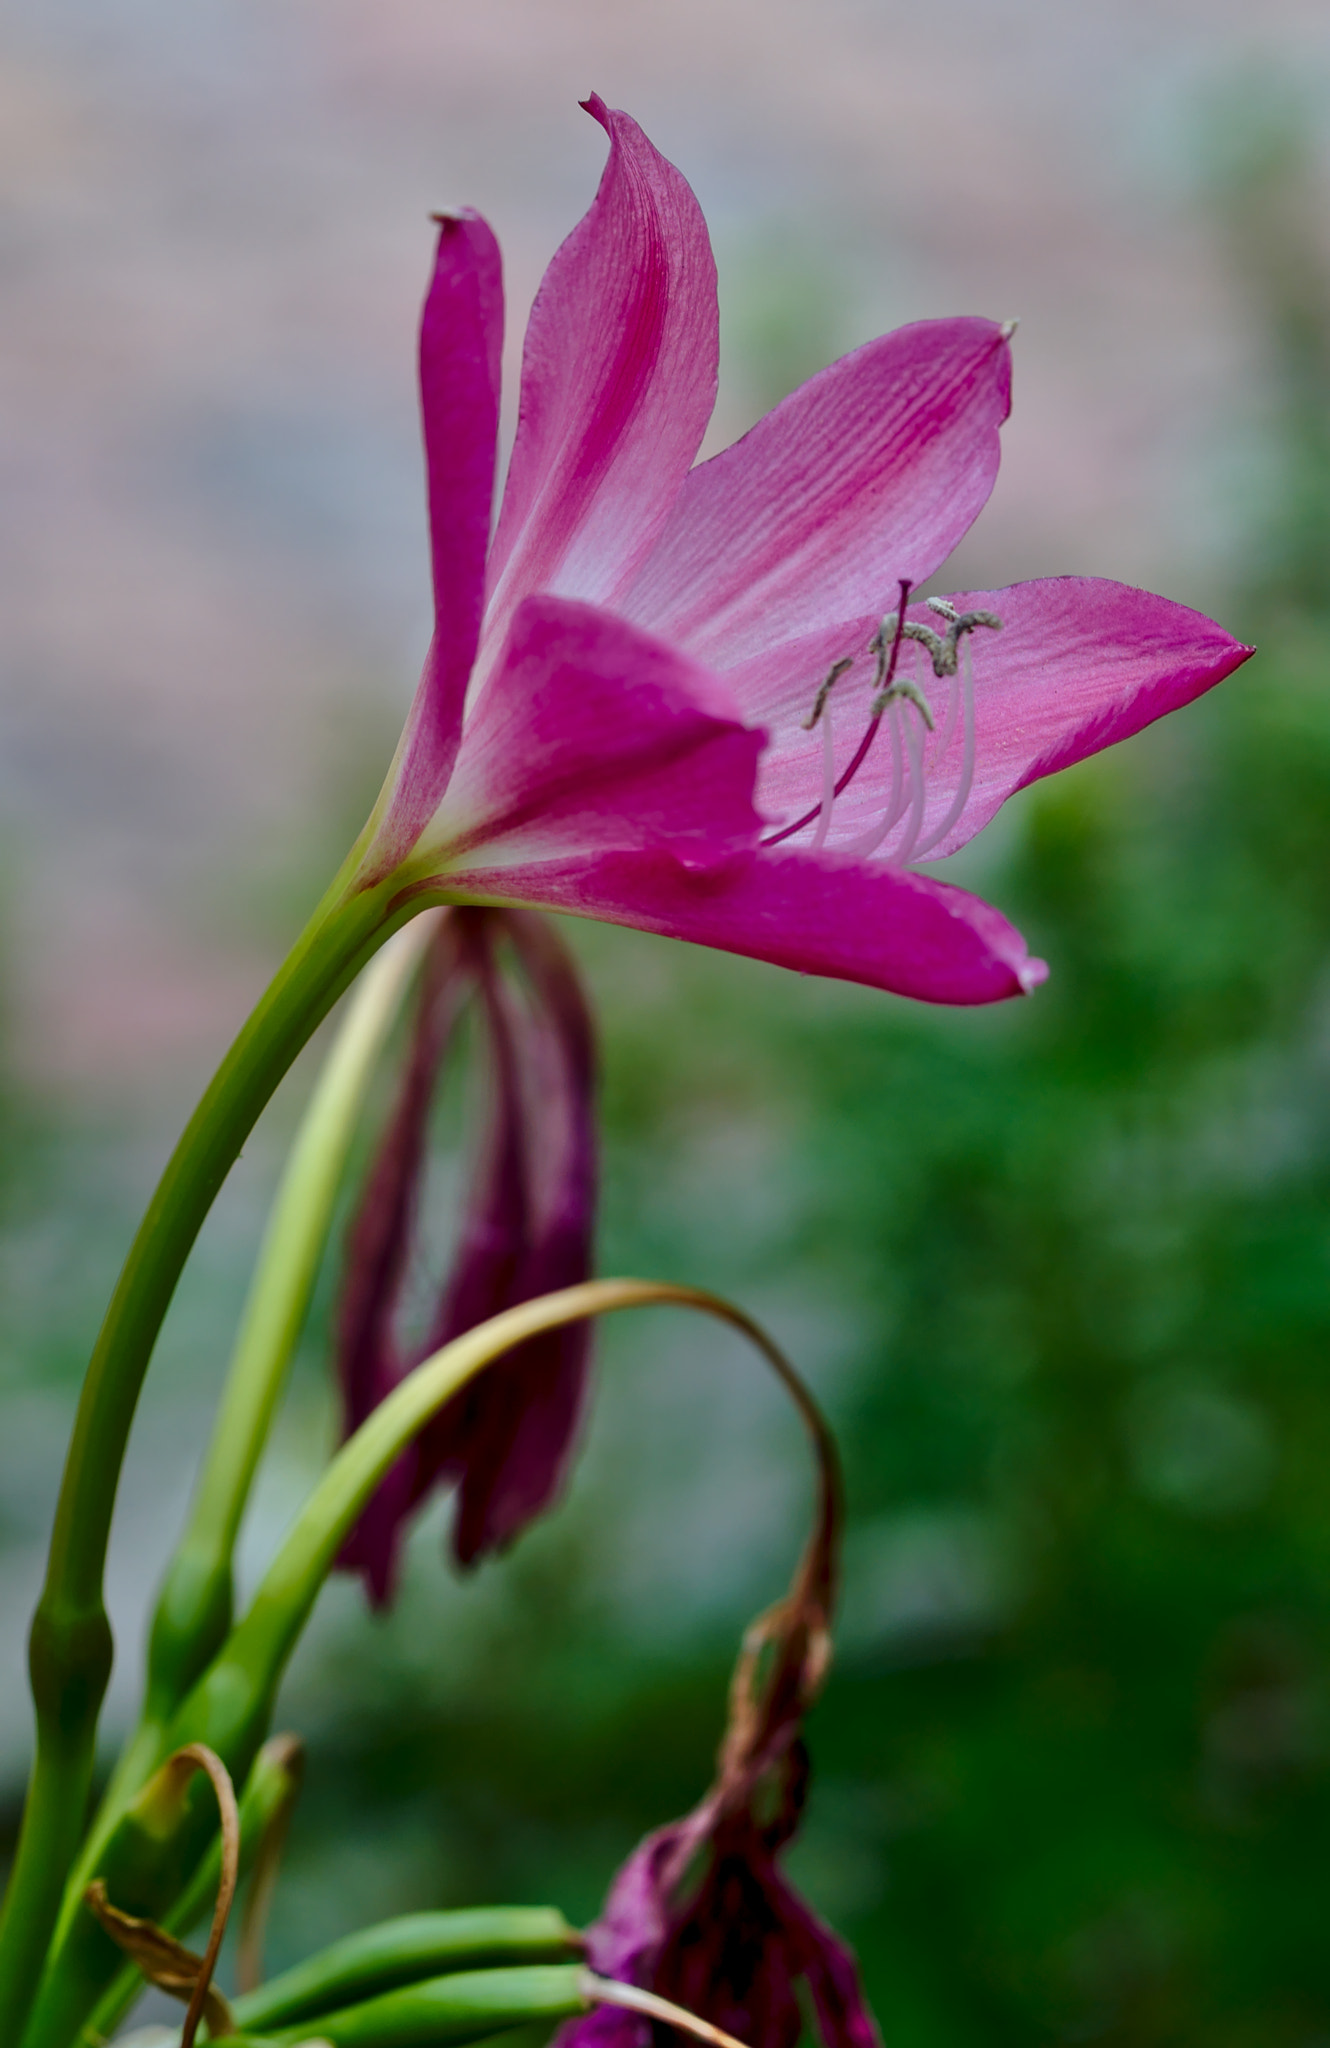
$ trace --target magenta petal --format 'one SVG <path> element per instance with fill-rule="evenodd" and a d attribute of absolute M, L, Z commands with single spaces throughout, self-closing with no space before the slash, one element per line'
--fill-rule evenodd
<path fill-rule="evenodd" d="M 509 912 L 501 920 L 531 986 L 531 1016 L 514 1032 L 523 1105 L 514 1127 L 521 1139 L 522 1238 L 505 1235 L 503 1265 L 483 1265 L 484 1286 L 477 1290 L 477 1244 L 463 1251 L 432 1345 L 441 1344 L 499 1308 L 584 1280 L 590 1271 L 597 1185 L 593 1027 L 574 968 L 564 948 L 542 920 Z M 557 1495 L 572 1452 L 586 1386 L 590 1327 L 581 1323 L 531 1341 L 497 1361 L 448 1405 L 421 1443 L 422 1488 L 438 1472 L 459 1477 L 459 1490 L 453 1537 L 455 1557 L 464 1566 L 510 1542 Z M 497 1019 L 493 1027 L 497 1055 L 501 1027 Z"/>
<path fill-rule="evenodd" d="M 655 150 L 635 122 L 594 98 L 585 104 L 610 135 L 610 157 L 592 208 L 554 256 L 535 300 L 525 342 L 518 428 L 490 564 L 491 630 L 502 631 L 521 596 L 547 589 L 608 603 L 628 581 L 653 545 L 695 457 L 715 401 L 718 354 L 717 279 L 706 226 L 695 197 L 680 173 Z"/>
<path fill-rule="evenodd" d="M 1028 992 L 1046 977 L 1044 962 L 1029 957 L 1022 937 L 996 910 L 959 888 L 928 876 L 827 857 L 783 851 L 742 855 L 707 872 L 692 871 L 666 853 L 618 856 L 474 875 L 478 891 L 510 890 L 512 901 L 573 912 L 763 959 L 805 973 L 850 980 L 942 1004 L 980 1004 Z"/>
<path fill-rule="evenodd" d="M 867 344 L 821 372 L 779 405 L 737 444 L 691 471 L 656 548 L 618 608 L 721 670 L 826 623 L 891 609 L 902 577 L 916 584 L 933 573 L 967 530 L 990 494 L 999 462 L 998 430 L 1010 408 L 1010 355 L 1003 330 L 987 320 L 971 318 L 915 324 Z"/>
<path fill-rule="evenodd" d="M 1034 581 L 991 592 L 958 594 L 954 601 L 961 610 L 989 608 L 1004 620 L 1002 633 L 980 633 L 974 652 L 977 739 L 975 788 L 953 833 L 935 850 L 934 859 L 956 848 L 984 826 L 1010 793 L 1116 743 L 1204 693 L 1247 661 L 1254 651 L 1202 614 L 1157 595 L 1102 578 L 1064 577 Z"/>
<path fill-rule="evenodd" d="M 771 1881 L 788 1946 L 807 1985 L 817 2018 L 819 2038 L 826 2048 L 881 2048 L 881 2037 L 862 1990 L 857 1964 L 851 1951 L 801 1899 L 778 1871 L 772 1871 Z"/>
<path fill-rule="evenodd" d="M 345 1282 L 338 1316 L 337 1361 L 343 1408 L 343 1436 L 349 1437 L 401 1380 L 409 1366 L 398 1351 L 393 1325 L 414 1231 L 430 1107 L 438 1071 L 465 992 L 465 979 L 459 976 L 455 924 L 450 919 L 430 948 L 405 1077 L 386 1135 L 372 1169 L 349 1234 Z M 361 1573 L 375 1607 L 391 1598 L 401 1537 L 416 1486 L 418 1450 L 414 1444 L 396 1463 L 370 1501 L 338 1558 L 340 1568 Z"/>
<path fill-rule="evenodd" d="M 467 724 L 466 740 L 432 837 L 449 880 L 455 876 L 473 896 L 472 870 L 600 850 L 668 844 L 691 863 L 706 864 L 754 842 L 761 827 L 751 797 L 763 736 L 743 726 L 720 683 L 687 657 L 596 608 L 550 597 L 530 598 L 519 608 L 505 653 Z"/>
<path fill-rule="evenodd" d="M 494 1095 L 492 1122 L 485 1141 L 485 1154 L 472 1183 L 442 1307 L 422 1347 L 423 1357 L 512 1304 L 514 1279 L 526 1253 L 531 1226 L 524 1109 L 516 1031 L 494 962 L 489 925 L 497 914 L 462 911 L 458 915 L 475 935 L 474 956 L 485 1017 Z"/>
<path fill-rule="evenodd" d="M 413 1445 L 395 1462 L 371 1498 L 337 1556 L 337 1569 L 361 1576 L 371 1607 L 378 1612 L 390 1606 L 396 1590 L 403 1542 L 416 1497 L 417 1455 Z"/>
<path fill-rule="evenodd" d="M 373 875 L 388 871 L 409 850 L 434 811 L 450 776 L 460 740 L 463 704 L 478 645 L 494 488 L 503 320 L 501 261 L 496 240 L 486 223 L 470 210 L 441 219 L 435 268 L 423 309 L 420 337 L 420 385 L 426 459 L 436 629 L 395 762 L 388 807 L 377 829 L 370 865 Z"/>
<path fill-rule="evenodd" d="M 654 1987 L 656 1967 L 669 1930 L 671 1893 L 683 1866 L 706 1834 L 709 1816 L 705 1806 L 682 1820 L 660 1827 L 637 1844 L 615 1877 L 601 1914 L 587 1931 L 587 1958 L 592 1970 L 610 1979 L 649 1989 Z M 594 2009 L 587 2016 L 565 2023 L 556 2037 L 556 2048 L 649 2048 L 654 2031 L 650 2022 L 622 2008 L 605 2005 Z"/>
<path fill-rule="evenodd" d="M 909 649 L 905 663 L 928 694 L 940 731 L 925 743 L 927 803 L 916 841 L 931 861 L 954 851 L 981 829 L 1014 791 L 1128 737 L 1211 688 L 1247 660 L 1252 651 L 1199 612 L 1150 593 L 1104 579 L 1062 576 L 990 591 L 958 592 L 951 600 L 960 611 L 987 610 L 1003 620 L 1001 631 L 980 627 L 970 638 L 975 710 L 974 773 L 964 804 L 941 838 L 934 837 L 953 811 L 964 767 L 963 721 L 958 715 L 939 759 L 951 683 L 935 676 L 922 650 Z M 791 681 L 775 720 L 776 740 L 763 763 L 762 800 L 767 813 L 788 819 L 817 801 L 821 780 L 819 736 L 799 731 Z M 873 752 L 835 805 L 829 849 L 851 844 L 882 814 L 891 752 L 880 735 Z M 837 762 L 847 761 L 865 722 L 871 687 L 867 663 L 861 683 L 853 670 L 836 693 Z M 742 697 L 761 697 L 754 666 L 735 682 Z M 908 616 L 936 628 L 943 622 L 920 605 Z M 825 652 L 828 641 L 810 645 L 803 665 Z M 863 620 L 845 628 L 847 640 L 862 638 Z"/>

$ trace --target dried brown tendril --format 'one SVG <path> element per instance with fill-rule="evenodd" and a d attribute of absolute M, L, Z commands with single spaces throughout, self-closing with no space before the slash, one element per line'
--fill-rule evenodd
<path fill-rule="evenodd" d="M 205 2020 L 212 2038 L 223 2038 L 238 2031 L 227 2000 L 212 1985 L 212 1977 L 234 1899 L 239 1873 L 240 1833 L 239 1815 L 232 1780 L 220 1758 L 204 1744 L 192 1743 L 175 1752 L 158 1773 L 157 1785 L 164 1799 L 179 1796 L 197 1771 L 207 1774 L 217 1799 L 221 1826 L 221 1867 L 217 1898 L 207 1945 L 201 1958 L 152 1921 L 122 1912 L 109 1901 L 103 1881 L 97 1878 L 84 1892 L 85 1901 L 114 1941 L 134 1961 L 147 1981 L 188 2004 L 181 2035 L 181 2048 L 193 2048 L 200 2021 Z"/>

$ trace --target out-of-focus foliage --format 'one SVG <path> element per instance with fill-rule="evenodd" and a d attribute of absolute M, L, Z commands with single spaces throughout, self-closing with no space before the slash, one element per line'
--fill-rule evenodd
<path fill-rule="evenodd" d="M 1215 599 L 1225 623 L 1262 641 L 1261 656 L 1205 705 L 1020 800 L 984 850 L 984 884 L 1053 964 L 1051 983 L 1026 1005 L 957 1017 L 609 932 L 576 935 L 604 1010 L 608 1173 L 602 1267 L 712 1283 L 769 1317 L 821 1383 L 846 1447 L 852 1520 L 842 1655 L 811 1730 L 817 1775 L 809 1824 L 793 1860 L 801 1882 L 857 1943 L 889 2048 L 999 2048 L 1079 2040 L 1125 2048 L 1309 2048 L 1330 2038 L 1330 375 L 1330 294 L 1298 223 L 1305 166 L 1281 147 L 1262 148 L 1226 188 L 1224 220 L 1268 312 L 1284 486 L 1245 589 Z M 779 1436 L 774 1512 L 739 1430 L 767 1428 L 766 1410 L 726 1410 L 696 1333 L 674 1324 L 608 1334 L 587 1468 L 570 1505 L 476 1585 L 449 1590 L 430 1536 L 388 1625 L 360 1618 L 348 1589 L 294 1678 L 287 1709 L 311 1734 L 310 1771 L 272 1941 L 277 1961 L 379 1912 L 483 1899 L 547 1899 L 586 1917 L 636 1836 L 691 1804 L 707 1780 L 735 1634 L 793 1557 L 803 1477 L 797 1436 Z M 686 1561 L 674 1577 L 625 1560 L 625 1526 L 648 1500 L 657 1548 Z M 681 1618 L 670 1587 L 692 1572 L 699 1604 Z M 296 1391 L 297 1434 L 309 1431 L 310 1374 Z M 751 1369 L 716 1350 L 717 1386 Z"/>

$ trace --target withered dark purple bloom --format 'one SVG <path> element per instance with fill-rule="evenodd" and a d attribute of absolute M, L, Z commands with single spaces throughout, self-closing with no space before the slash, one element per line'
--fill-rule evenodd
<path fill-rule="evenodd" d="M 412 1038 L 398 1097 L 351 1230 L 337 1339 L 346 1435 L 352 1433 L 409 1371 L 440 1346 L 509 1306 L 588 1277 L 598 1176 L 593 1108 L 595 1055 L 592 1023 L 571 960 L 547 921 L 530 912 L 466 908 L 445 913 L 426 959 Z M 344 1549 L 340 1564 L 361 1573 L 376 1606 L 391 1598 L 402 1535 L 413 1512 L 439 1484 L 457 1483 L 453 1552 L 463 1566 L 508 1543 L 556 1495 L 570 1455 L 586 1386 L 590 1329 L 585 1323 L 530 1341 L 489 1367 L 448 1405 L 384 1479 Z M 453 1264 L 424 1337 L 409 1347 L 399 1337 L 402 1302 L 416 1247 L 431 1106 L 456 1025 L 469 1004 L 488 1048 L 490 1115 L 468 1192 Z"/>
<path fill-rule="evenodd" d="M 823 2048 L 880 2048 L 851 1951 L 793 1889 L 780 1865 L 781 1853 L 797 1831 L 808 1784 L 808 1756 L 801 1737 L 802 1719 L 825 1677 L 830 1655 L 829 1623 L 838 1579 L 840 1508 L 835 1448 L 811 1405 L 808 1411 L 822 1468 L 818 1520 L 789 1596 L 750 1628 L 733 1680 L 728 1725 L 715 1783 L 693 1813 L 648 1835 L 620 1869 L 599 1920 L 588 1931 L 588 1958 L 597 1975 L 662 1996 L 755 2048 L 795 2048 L 807 2024 L 801 1990 L 811 2007 Z M 653 2021 L 608 2003 L 563 2028 L 557 2048 L 652 2048 Z"/>

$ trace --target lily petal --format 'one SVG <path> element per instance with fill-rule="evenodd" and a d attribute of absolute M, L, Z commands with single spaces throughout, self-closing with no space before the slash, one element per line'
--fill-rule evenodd
<path fill-rule="evenodd" d="M 802 852 L 748 852 L 707 870 L 693 870 L 664 850 L 472 872 L 467 885 L 481 895 L 616 922 L 772 962 L 801 972 L 857 982 L 925 1000 L 960 1005 L 985 1003 L 1028 992 L 1046 978 L 1046 964 L 1029 956 L 1023 938 L 996 910 L 968 892 L 929 876 Z"/>
<path fill-rule="evenodd" d="M 513 1014 L 491 964 L 484 985 L 501 1088 L 501 1126 L 510 1166 L 496 1145 L 491 1176 L 493 1195 L 477 1220 L 489 1226 L 483 1234 L 470 1227 L 442 1315 L 428 1345 L 433 1349 L 503 1307 L 584 1280 L 590 1271 L 597 1182 L 593 1025 L 571 959 L 543 921 L 516 911 L 505 915 L 503 927 L 529 979 L 533 1000 L 529 1017 Z M 570 1460 L 585 1394 L 591 1327 L 582 1322 L 529 1341 L 492 1365 L 449 1403 L 420 1439 L 419 1495 L 440 1476 L 459 1477 L 452 1548 L 463 1567 L 508 1544 L 556 1496 Z M 503 1228 L 503 1218 L 518 1216 L 518 1203 L 504 1196 L 500 1175 L 521 1180 L 520 1229 Z M 526 1069 L 525 1105 L 518 1102 L 519 1065 Z"/>
<path fill-rule="evenodd" d="M 436 628 L 387 788 L 390 794 L 373 843 L 374 878 L 390 870 L 415 841 L 441 798 L 457 756 L 465 696 L 478 645 L 483 608 L 486 554 L 493 506 L 503 321 L 501 257 L 491 229 L 470 210 L 441 218 L 435 267 L 423 309 L 420 337 L 420 372 Z"/>
<path fill-rule="evenodd" d="M 457 935 L 451 918 L 431 945 L 403 1088 L 348 1236 L 345 1287 L 338 1317 L 338 1370 L 343 1402 L 344 1436 L 350 1436 L 401 1380 L 408 1368 L 395 1342 L 394 1316 L 409 1259 L 422 1176 L 429 1109 L 439 1067 L 456 1023 L 466 986 L 458 978 Z M 391 1599 L 403 1526 L 416 1482 L 419 1446 L 413 1445 L 393 1466 L 366 1507 L 339 1554 L 339 1567 L 362 1574 L 373 1605 L 383 1607 Z"/>
<path fill-rule="evenodd" d="M 718 681 L 687 657 L 593 607 L 551 597 L 529 598 L 518 611 L 504 656 L 467 725 L 466 742 L 440 812 L 415 865 L 423 875 L 437 861 L 439 874 L 478 901 L 473 872 L 535 860 L 665 844 L 690 862 L 705 865 L 755 841 L 761 826 L 751 798 L 764 735 L 746 728 Z"/>
<path fill-rule="evenodd" d="M 657 546 L 618 608 L 721 671 L 820 625 L 890 608 L 902 577 L 916 584 L 934 573 L 972 523 L 989 496 L 999 467 L 998 431 L 1010 409 L 1010 353 L 1004 329 L 985 319 L 964 318 L 914 324 L 867 344 L 834 363 L 788 397 L 735 445 L 691 471 Z"/>
<path fill-rule="evenodd" d="M 592 208 L 554 256 L 534 303 L 525 341 L 518 428 L 490 563 L 490 631 L 501 632 L 521 596 L 544 589 L 609 603 L 631 578 L 654 544 L 697 452 L 715 401 L 719 346 L 716 272 L 705 221 L 691 188 L 630 118 L 594 97 L 584 104 L 610 136 L 610 156 Z"/>
<path fill-rule="evenodd" d="M 1016 790 L 1125 738 L 1205 692 L 1246 661 L 1253 652 L 1199 612 L 1150 593 L 1104 579 L 1061 576 L 988 591 L 955 593 L 949 600 L 958 611 L 987 611 L 1003 620 L 1000 632 L 982 626 L 969 638 L 974 690 L 973 768 L 965 800 L 956 811 L 966 755 L 962 716 L 948 719 L 949 679 L 935 677 L 923 649 L 903 649 L 903 665 L 929 697 L 938 732 L 923 743 L 927 800 L 914 841 L 932 861 L 955 851 L 977 833 Z M 793 714 L 809 695 L 798 674 L 816 674 L 835 635 L 806 642 L 795 659 L 773 664 L 769 690 L 763 688 L 754 663 L 744 675 L 728 678 L 738 695 L 770 719 L 774 742 L 763 762 L 761 807 L 776 819 L 798 817 L 817 802 L 822 780 L 820 735 L 803 732 Z M 835 804 L 829 850 L 850 845 L 882 815 L 893 762 L 887 733 L 879 733 L 869 756 Z M 837 684 L 835 696 L 837 771 L 847 767 L 867 723 L 871 668 L 864 662 Z M 843 650 L 857 652 L 865 643 L 865 619 L 843 628 Z M 946 624 L 923 606 L 910 608 L 909 618 L 937 630 Z M 957 814 L 940 838 L 935 836 L 954 810 Z"/>
<path fill-rule="evenodd" d="M 849 1948 L 776 1871 L 772 1887 L 785 1928 L 786 1938 L 796 1956 L 816 2014 L 819 2040 L 839 2048 L 881 2048 L 881 2036 L 863 1994 L 857 1963 Z"/>

